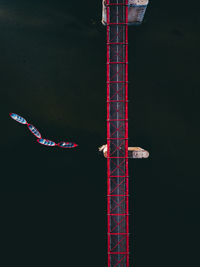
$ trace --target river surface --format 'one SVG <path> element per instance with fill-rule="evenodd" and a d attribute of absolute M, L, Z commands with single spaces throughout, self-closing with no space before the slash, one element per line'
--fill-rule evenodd
<path fill-rule="evenodd" d="M 22 241 L 26 256 L 18 254 L 16 264 L 22 261 L 21 266 L 106 266 L 106 161 L 98 151 L 99 146 L 106 143 L 106 29 L 101 24 L 101 1 L 43 1 L 22 1 L 0 0 L 0 86 L 1 136 L 0 140 L 1 154 L 1 169 L 0 190 L 2 194 L 2 205 L 9 216 L 7 228 L 16 249 L 20 235 L 18 231 L 22 233 Z M 130 231 L 137 234 L 134 254 L 136 267 L 145 266 L 151 261 L 156 266 L 197 266 L 195 255 L 197 226 L 200 221 L 198 214 L 200 186 L 199 173 L 200 130 L 199 123 L 199 91 L 200 84 L 199 65 L 200 29 L 199 2 L 195 0 L 190 7 L 187 1 L 175 1 L 172 8 L 169 2 L 152 0 L 142 26 L 129 28 L 129 146 L 140 146 L 150 151 L 150 158 L 146 160 L 130 160 L 130 213 L 135 216 L 134 227 L 131 215 Z M 39 130 L 43 137 L 57 141 L 71 141 L 79 144 L 79 148 L 66 150 L 51 148 L 39 145 L 26 127 L 17 123 L 10 119 L 9 112 L 14 112 L 23 116 Z M 187 250 L 186 244 L 193 244 L 193 248 Z"/>

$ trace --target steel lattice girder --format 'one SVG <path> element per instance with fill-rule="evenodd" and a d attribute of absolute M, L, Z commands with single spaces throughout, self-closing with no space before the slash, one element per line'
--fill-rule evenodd
<path fill-rule="evenodd" d="M 107 16 L 107 192 L 108 232 L 108 267 L 129 267 L 129 208 L 128 195 L 129 191 L 128 168 L 128 28 L 127 24 L 128 14 L 127 0 L 106 0 Z"/>

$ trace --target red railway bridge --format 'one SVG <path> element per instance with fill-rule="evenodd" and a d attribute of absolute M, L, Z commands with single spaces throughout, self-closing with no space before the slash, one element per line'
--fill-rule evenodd
<path fill-rule="evenodd" d="M 106 25 L 107 33 L 107 152 L 106 156 L 107 158 L 107 223 L 108 237 L 107 241 L 108 247 L 108 267 L 129 267 L 129 182 L 128 159 L 129 155 L 128 146 L 128 24 L 139 24 L 143 19 L 148 0 L 103 0 L 103 12 L 102 23 Z"/>

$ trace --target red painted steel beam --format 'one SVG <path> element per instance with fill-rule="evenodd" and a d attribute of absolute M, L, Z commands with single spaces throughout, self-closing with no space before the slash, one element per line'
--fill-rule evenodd
<path fill-rule="evenodd" d="M 107 20 L 107 102 L 107 218 L 108 240 L 108 267 L 129 267 L 129 186 L 128 163 L 128 0 L 106 0 Z"/>

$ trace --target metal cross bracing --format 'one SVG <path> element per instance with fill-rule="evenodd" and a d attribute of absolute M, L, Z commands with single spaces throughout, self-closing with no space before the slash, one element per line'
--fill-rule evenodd
<path fill-rule="evenodd" d="M 108 244 L 108 267 L 129 267 L 129 189 L 128 162 L 128 0 L 106 0 L 107 20 L 107 150 L 107 212 Z"/>

